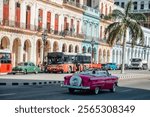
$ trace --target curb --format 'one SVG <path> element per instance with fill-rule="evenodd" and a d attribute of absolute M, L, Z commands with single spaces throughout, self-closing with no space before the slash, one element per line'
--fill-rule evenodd
<path fill-rule="evenodd" d="M 0 86 L 37 86 L 44 85 L 57 84 L 61 84 L 64 82 L 62 81 L 41 81 L 27 82 L 17 82 L 13 81 L 15 82 L 0 82 Z"/>

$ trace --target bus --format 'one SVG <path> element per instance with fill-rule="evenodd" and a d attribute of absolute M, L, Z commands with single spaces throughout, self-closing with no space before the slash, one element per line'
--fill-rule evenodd
<path fill-rule="evenodd" d="M 69 73 L 78 71 L 82 71 L 89 68 L 101 68 L 101 64 L 92 63 L 91 65 L 91 54 L 78 54 L 59 52 L 50 52 L 52 53 L 48 53 L 47 58 L 47 72 L 54 72 Z"/>
<path fill-rule="evenodd" d="M 11 55 L 11 52 L 8 50 L 1 50 L 0 48 L 0 75 L 7 74 L 11 72 L 12 72 L 12 62 L 11 57 L 12 59 Z"/>

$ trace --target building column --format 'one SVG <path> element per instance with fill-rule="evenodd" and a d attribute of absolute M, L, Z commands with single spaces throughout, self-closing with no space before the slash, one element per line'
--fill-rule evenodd
<path fill-rule="evenodd" d="M 45 29 L 47 29 L 47 12 L 44 8 L 43 11 L 43 24 L 42 25 L 44 26 L 41 26 Z"/>
<path fill-rule="evenodd" d="M 37 3 L 33 4 L 33 6 L 31 8 L 31 30 L 34 30 L 35 28 L 36 19 L 36 15 L 38 15 L 36 11 L 37 7 L 36 9 L 37 5 Z"/>
<path fill-rule="evenodd" d="M 21 28 L 24 28 L 25 30 L 26 24 L 26 6 L 25 2 L 22 2 L 21 7 L 21 11 L 20 20 L 22 24 L 21 23 Z"/>
<path fill-rule="evenodd" d="M 0 7 L 0 25 L 2 23 L 1 20 L 3 20 L 3 0 L 0 0 L 0 4 L 1 2 Z"/>
<path fill-rule="evenodd" d="M 24 45 L 24 39 L 23 38 L 19 39 L 21 40 L 21 45 L 17 48 L 19 49 L 18 54 L 18 60 L 19 62 L 23 62 L 23 58 L 24 50 L 23 51 Z"/>
<path fill-rule="evenodd" d="M 10 19 L 9 25 L 14 26 L 15 24 L 15 1 L 14 0 L 10 0 L 9 3 L 9 21 Z"/>

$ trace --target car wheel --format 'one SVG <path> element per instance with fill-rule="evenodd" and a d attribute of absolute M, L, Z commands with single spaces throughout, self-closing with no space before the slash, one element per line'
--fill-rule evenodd
<path fill-rule="evenodd" d="M 26 71 L 25 69 L 24 74 L 27 74 L 27 70 Z"/>
<path fill-rule="evenodd" d="M 16 73 L 13 73 L 14 76 Z"/>
<path fill-rule="evenodd" d="M 110 89 L 111 92 L 115 92 L 116 90 L 116 84 L 114 82 L 112 89 Z"/>
<path fill-rule="evenodd" d="M 94 89 L 94 94 L 98 95 L 97 94 L 99 93 L 100 89 L 101 88 L 97 87 Z"/>
<path fill-rule="evenodd" d="M 69 88 L 69 93 L 72 94 L 74 93 L 75 89 Z"/>
<path fill-rule="evenodd" d="M 34 73 L 37 74 L 38 72 L 36 69 Z"/>

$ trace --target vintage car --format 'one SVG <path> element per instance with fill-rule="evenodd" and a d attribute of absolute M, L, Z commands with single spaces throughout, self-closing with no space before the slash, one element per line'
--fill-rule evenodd
<path fill-rule="evenodd" d="M 63 82 L 62 87 L 67 88 L 68 88 L 70 93 L 74 93 L 75 90 L 88 90 L 93 91 L 94 94 L 98 94 L 99 92 L 100 91 L 104 89 L 108 89 L 112 92 L 115 92 L 118 81 L 118 77 L 116 76 L 111 75 L 106 69 L 106 71 L 98 69 L 91 69 L 93 70 L 88 70 L 78 73 L 72 74 L 74 75 L 66 76 L 64 78 L 64 84 Z"/>
<path fill-rule="evenodd" d="M 36 73 L 40 72 L 40 68 L 35 65 L 34 63 L 30 62 L 24 62 L 20 63 L 15 67 L 12 69 L 12 73 L 14 74 L 18 73 L 22 73 L 26 74 L 29 73 L 33 73 L 38 74 Z"/>

